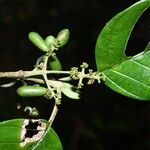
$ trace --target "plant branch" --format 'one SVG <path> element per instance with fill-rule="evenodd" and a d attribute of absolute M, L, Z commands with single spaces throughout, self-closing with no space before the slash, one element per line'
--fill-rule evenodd
<path fill-rule="evenodd" d="M 24 80 L 35 82 L 40 84 L 44 84 L 45 83 L 43 79 L 31 78 L 25 78 Z"/>
<path fill-rule="evenodd" d="M 52 111 L 51 115 L 48 121 L 50 124 L 51 127 L 52 125 L 52 124 L 57 114 L 58 110 L 58 106 L 56 104 L 55 102 L 55 104 Z"/>
<path fill-rule="evenodd" d="M 43 74 L 42 74 L 46 84 L 50 93 L 51 93 L 51 97 L 54 97 L 55 95 L 55 94 L 52 88 L 51 89 L 49 82 L 48 84 L 47 72 L 46 74 L 47 69 L 47 65 L 50 54 L 46 56 L 45 59 L 44 64 L 42 70 Z"/>
<path fill-rule="evenodd" d="M 12 72 L 0 72 L 0 78 L 23 78 L 25 75 L 26 74 L 25 71 L 19 70 L 20 71 Z"/>
<path fill-rule="evenodd" d="M 0 72 L 0 78 L 17 78 L 15 79 L 19 78 L 18 79 L 30 77 L 32 76 L 43 75 L 43 70 L 38 70 L 34 71 L 36 70 L 31 71 L 27 71 L 19 70 L 20 71 L 8 72 Z M 70 72 L 68 71 L 60 71 L 48 70 L 44 72 L 47 74 L 68 74 L 69 76 Z"/>

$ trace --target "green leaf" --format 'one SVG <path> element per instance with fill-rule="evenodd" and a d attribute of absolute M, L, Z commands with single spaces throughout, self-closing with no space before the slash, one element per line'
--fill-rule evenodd
<path fill-rule="evenodd" d="M 80 99 L 80 92 L 78 88 L 68 83 L 63 82 L 61 81 L 51 80 L 50 82 L 52 86 L 56 87 L 54 88 L 61 92 L 68 97 L 72 99 Z"/>
<path fill-rule="evenodd" d="M 61 88 L 61 89 L 63 93 L 64 94 L 68 97 L 72 99 L 80 99 L 80 92 L 78 88 L 68 83 L 63 83 L 62 81 L 61 85 L 62 83 Z"/>
<path fill-rule="evenodd" d="M 110 68 L 113 67 L 118 64 L 127 59 L 127 55 L 126 57 L 124 53 L 129 37 L 131 32 L 136 22 L 140 16 L 150 5 L 150 0 L 141 0 L 125 10 L 120 13 L 111 19 L 106 25 L 101 32 L 97 40 L 96 47 L 96 62 L 98 71 L 102 71 Z"/>
<path fill-rule="evenodd" d="M 135 56 L 128 60 L 123 62 L 117 66 L 115 67 L 104 71 L 104 73 L 106 77 L 105 84 L 107 85 L 115 91 L 116 91 L 124 95 L 135 99 L 144 100 L 150 100 L 150 51 L 146 51 L 148 52 L 143 52 Z"/>
<path fill-rule="evenodd" d="M 124 52 L 130 35 L 133 28 L 138 19 L 141 15 L 150 5 L 150 0 L 141 0 L 117 15 L 109 21 L 103 29 L 98 38 L 96 45 L 96 62 L 98 71 L 99 71 L 103 72 L 106 78 L 105 84 L 115 91 L 132 98 L 142 100 L 150 100 L 150 48 L 150 44 L 148 44 L 144 52 L 141 53 L 133 57 L 127 57 Z"/>
<path fill-rule="evenodd" d="M 3 150 L 27 150 L 51 150 L 49 149 L 56 150 L 61 150 L 63 149 L 59 139 L 57 135 L 53 129 L 49 127 L 48 126 L 48 122 L 44 120 L 18 119 L 13 119 L 15 120 L 11 120 L 5 121 L 0 123 L 0 149 Z M 27 139 L 27 136 L 33 138 L 29 140 L 27 140 Z M 38 137 L 39 137 L 41 138 L 39 139 L 35 139 Z M 26 138 L 26 139 L 24 139 L 24 135 Z M 39 135 L 41 134 L 42 135 L 41 137 Z M 43 125 L 46 124 L 46 126 Z M 30 135 L 33 134 L 32 136 Z M 32 121 L 32 125 L 31 123 Z M 33 127 L 34 125 L 34 129 Z"/>
<path fill-rule="evenodd" d="M 31 150 L 63 150 L 61 143 L 58 136 L 55 131 L 51 128 L 48 128 L 42 138 L 42 140 L 39 140 L 37 143 L 33 145 Z"/>
<path fill-rule="evenodd" d="M 115 91 L 124 95 L 135 99 L 144 100 L 150 100 L 150 48 L 150 44 L 148 44 L 144 52 L 141 53 L 133 57 L 129 57 L 125 56 L 124 52 L 130 35 L 133 28 L 136 22 L 141 15 L 150 5 L 150 0 L 141 0 L 122 12 L 117 15 L 109 21 L 103 29 L 101 33 L 98 38 L 96 45 L 96 59 L 97 67 L 98 71 L 102 71 L 104 74 L 106 78 L 105 84 Z"/>

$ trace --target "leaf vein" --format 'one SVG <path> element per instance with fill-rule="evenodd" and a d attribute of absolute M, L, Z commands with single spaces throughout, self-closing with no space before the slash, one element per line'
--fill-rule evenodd
<path fill-rule="evenodd" d="M 144 86 L 145 87 L 150 89 L 150 86 L 146 85 L 139 81 L 128 75 L 122 73 L 114 70 L 112 68 L 111 71 L 122 76 L 127 78 L 139 84 Z"/>
<path fill-rule="evenodd" d="M 134 94 L 130 92 L 129 92 L 117 84 L 107 76 L 106 75 L 107 80 L 108 80 L 117 87 L 119 88 L 127 94 L 131 96 L 135 97 L 139 99 L 141 99 L 141 97 L 137 96 Z"/>
<path fill-rule="evenodd" d="M 139 65 L 139 66 L 143 67 L 147 69 L 150 69 L 149 67 L 145 65 L 140 63 L 141 62 L 137 62 L 136 60 L 131 59 L 132 62 Z"/>

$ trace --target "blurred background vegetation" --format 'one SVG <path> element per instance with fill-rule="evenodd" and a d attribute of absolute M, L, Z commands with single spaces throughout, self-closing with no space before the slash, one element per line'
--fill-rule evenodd
<path fill-rule="evenodd" d="M 31 31 L 36 31 L 44 37 L 51 34 L 55 36 L 61 29 L 68 28 L 71 33 L 70 40 L 66 46 L 60 51 L 57 53 L 63 65 L 64 70 L 68 70 L 73 66 L 78 66 L 84 61 L 89 63 L 90 67 L 96 70 L 94 52 L 96 40 L 102 27 L 115 15 L 137 1 L 138 0 L 122 0 L 118 1 L 92 0 L 0 0 L 0 71 L 4 71 L 31 70 L 35 64 L 37 58 L 42 54 L 28 39 L 28 33 Z M 60 137 L 65 150 L 79 150 L 83 149 L 90 150 L 109 150 L 113 149 L 130 150 L 146 150 L 150 149 L 150 102 L 137 101 L 120 95 L 112 91 L 107 87 L 102 84 L 95 84 L 90 86 L 85 86 L 82 91 L 81 99 L 78 101 L 71 100 L 64 96 L 63 99 L 62 104 L 59 108 L 59 112 L 53 125 L 53 127 Z M 53 102 L 47 100 L 43 98 L 26 99 L 16 96 L 16 90 L 17 86 L 5 89 L 0 89 L 0 120 L 2 121 L 14 118 L 28 117 L 28 115 L 22 111 L 26 105 L 36 106 L 40 112 L 40 117 L 43 118 L 48 119 L 51 112 Z M 143 50 L 150 39 L 150 11 L 147 11 L 138 22 L 130 39 L 127 48 L 126 55 L 134 55 Z M 21 109 L 17 110 L 17 106 L 18 102 L 21 106 Z"/>

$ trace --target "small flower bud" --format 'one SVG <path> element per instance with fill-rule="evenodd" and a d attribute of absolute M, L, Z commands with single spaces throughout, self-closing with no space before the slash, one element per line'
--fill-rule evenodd
<path fill-rule="evenodd" d="M 56 42 L 55 36 L 54 38 L 51 34 L 50 36 L 47 36 L 45 40 L 46 45 L 49 47 L 53 46 L 57 43 Z"/>
<path fill-rule="evenodd" d="M 68 42 L 69 38 L 69 36 L 70 34 L 68 29 L 64 29 L 62 30 L 58 33 L 58 34 L 57 38 L 56 38 L 58 42 L 58 46 L 57 44 L 58 47 L 62 47 Z"/>

